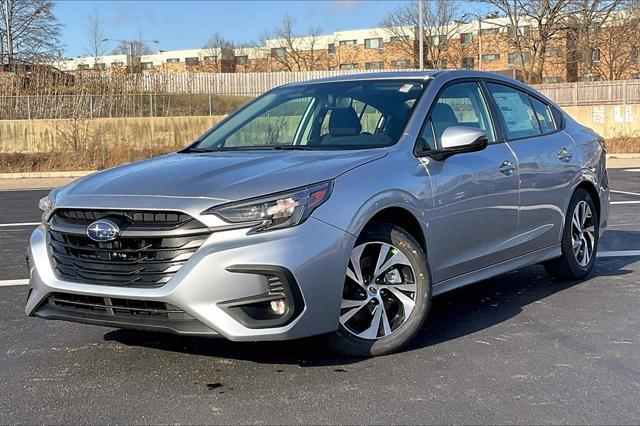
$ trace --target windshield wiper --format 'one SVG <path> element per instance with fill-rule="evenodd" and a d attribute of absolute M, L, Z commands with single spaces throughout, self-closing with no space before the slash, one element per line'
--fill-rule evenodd
<path fill-rule="evenodd" d="M 275 145 L 271 147 L 271 149 L 278 150 L 313 150 L 313 148 L 305 145 Z"/>

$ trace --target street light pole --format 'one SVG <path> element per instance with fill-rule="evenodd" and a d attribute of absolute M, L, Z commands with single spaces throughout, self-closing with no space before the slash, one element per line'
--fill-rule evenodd
<path fill-rule="evenodd" d="M 423 10 L 423 0 L 418 0 L 419 25 L 419 69 L 422 70 L 424 69 L 424 33 Z"/>
<path fill-rule="evenodd" d="M 478 60 L 479 58 L 478 65 L 478 70 L 482 72 L 482 20 L 480 16 L 478 16 Z"/>

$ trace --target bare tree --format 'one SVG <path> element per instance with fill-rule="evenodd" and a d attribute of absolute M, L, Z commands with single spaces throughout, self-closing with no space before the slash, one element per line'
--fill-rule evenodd
<path fill-rule="evenodd" d="M 312 70 L 316 69 L 323 59 L 326 52 L 325 49 L 319 49 L 319 43 L 321 36 L 323 30 L 319 27 L 311 27 L 304 33 L 297 33 L 294 28 L 295 20 L 288 15 L 285 15 L 282 20 L 281 25 L 272 31 L 262 35 L 263 45 L 270 50 L 271 58 L 275 61 L 283 66 L 289 71 L 295 71 Z"/>
<path fill-rule="evenodd" d="M 29 63 L 46 62 L 59 58 L 61 53 L 60 36 L 60 26 L 53 12 L 53 2 L 49 0 L 0 0 L 0 39 L 2 43 L 2 50 L 6 56 L 10 68 L 14 69 L 18 61 Z"/>
<path fill-rule="evenodd" d="M 558 33 L 566 27 L 565 23 L 569 12 L 568 6 L 576 0 L 483 0 L 484 2 L 493 6 L 506 18 L 506 34 L 508 43 L 518 58 L 517 65 L 521 67 L 523 80 L 529 83 L 538 83 L 542 81 L 542 76 L 545 60 L 545 53 Z"/>
<path fill-rule="evenodd" d="M 433 0 L 424 2 L 423 12 L 424 32 L 424 59 L 426 64 L 431 67 L 438 67 L 442 60 L 447 58 L 450 42 L 456 34 L 458 25 L 456 23 L 460 16 L 456 3 L 451 0 Z M 419 22 L 418 1 L 409 1 L 389 13 L 382 21 L 380 25 L 389 36 L 398 44 L 399 48 L 404 54 L 413 58 L 416 64 L 419 60 L 419 56 L 415 41 L 419 36 Z"/>
<path fill-rule="evenodd" d="M 102 58 L 106 52 L 105 39 L 102 22 L 96 9 L 94 12 L 89 18 L 87 29 L 88 44 L 85 49 L 86 53 L 94 59 L 94 68 L 98 70 L 98 65 L 102 60 Z"/>
<path fill-rule="evenodd" d="M 630 71 L 638 71 L 640 56 L 638 44 L 640 37 L 640 10 L 635 3 L 631 7 L 621 10 L 612 12 L 608 17 L 606 25 L 603 25 L 599 32 L 599 36 L 594 45 L 594 49 L 597 48 L 599 53 L 599 61 L 591 63 L 593 68 L 600 78 L 607 80 L 619 80 L 628 75 Z"/>
<path fill-rule="evenodd" d="M 569 5 L 569 13 L 567 17 L 567 25 L 574 53 L 569 59 L 582 66 L 581 73 L 585 79 L 592 79 L 597 75 L 600 49 L 596 50 L 603 36 L 603 29 L 611 24 L 610 19 L 612 13 L 620 8 L 627 0 L 574 0 Z M 615 51 L 619 51 L 618 47 L 612 46 L 620 41 L 624 44 L 624 40 L 617 40 L 609 39 L 607 45 Z M 618 25 L 626 26 L 627 22 L 618 22 Z"/>
<path fill-rule="evenodd" d="M 225 63 L 233 64 L 235 55 L 234 50 L 236 46 L 234 42 L 226 39 L 219 32 L 214 32 L 210 37 L 203 47 L 205 58 L 205 62 L 214 67 L 216 72 L 223 72 Z"/>

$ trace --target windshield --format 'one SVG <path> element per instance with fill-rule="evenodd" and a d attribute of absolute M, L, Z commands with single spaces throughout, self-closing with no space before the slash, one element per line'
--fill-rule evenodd
<path fill-rule="evenodd" d="M 402 134 L 416 102 L 424 90 L 426 83 L 408 80 L 369 80 L 311 84 L 277 88 L 258 98 L 237 112 L 207 133 L 186 151 L 204 151 L 246 149 L 360 149 L 388 146 L 396 143 Z"/>

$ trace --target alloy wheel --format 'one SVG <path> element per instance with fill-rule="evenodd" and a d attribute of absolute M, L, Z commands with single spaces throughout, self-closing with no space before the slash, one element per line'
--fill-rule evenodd
<path fill-rule="evenodd" d="M 573 213 L 571 225 L 572 246 L 574 255 L 576 260 L 581 267 L 586 267 L 592 258 L 596 242 L 594 219 L 591 208 L 585 200 L 580 200 L 576 206 Z"/>
<path fill-rule="evenodd" d="M 414 308 L 417 289 L 414 270 L 408 258 L 396 247 L 388 243 L 380 242 L 367 242 L 355 247 L 352 251 L 346 275 L 341 306 L 340 321 L 344 328 L 357 337 L 376 340 L 393 334 L 405 324 Z"/>

